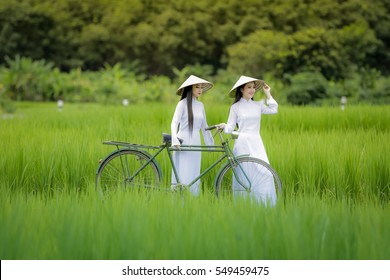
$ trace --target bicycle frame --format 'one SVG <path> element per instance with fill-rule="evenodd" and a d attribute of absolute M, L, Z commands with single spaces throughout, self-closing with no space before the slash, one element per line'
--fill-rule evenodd
<path fill-rule="evenodd" d="M 152 161 L 156 162 L 156 158 L 163 150 L 167 150 L 167 152 L 174 175 L 178 184 L 187 187 L 191 186 L 220 163 L 226 159 L 228 160 L 228 164 L 233 167 L 238 165 L 245 177 L 247 184 L 243 183 L 237 174 L 236 170 L 232 168 L 235 177 L 237 181 L 245 190 L 250 191 L 251 189 L 251 183 L 249 179 L 240 164 L 236 159 L 228 144 L 230 140 L 225 140 L 221 134 L 221 131 L 217 131 L 221 140 L 222 145 L 211 146 L 203 145 L 182 145 L 178 147 L 170 146 L 169 141 L 158 146 L 145 145 L 114 141 L 109 141 L 103 142 L 103 144 L 114 145 L 117 147 L 117 151 L 122 149 L 119 147 L 124 147 L 137 150 L 147 155 L 149 159 L 131 176 L 126 179 L 128 181 L 132 180 Z M 180 181 L 179 177 L 173 158 L 173 152 L 180 152 L 180 151 L 203 152 L 211 152 L 222 153 L 221 157 L 220 157 L 205 169 L 195 178 L 189 183 L 184 185 Z M 153 154 L 144 151 L 148 149 L 158 150 Z M 122 162 L 123 171 L 125 169 Z"/>

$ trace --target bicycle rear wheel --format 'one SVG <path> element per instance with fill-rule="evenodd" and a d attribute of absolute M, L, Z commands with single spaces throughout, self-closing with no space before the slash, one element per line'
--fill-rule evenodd
<path fill-rule="evenodd" d="M 119 150 L 108 157 L 100 164 L 96 176 L 96 185 L 99 191 L 105 194 L 121 189 L 160 189 L 161 175 L 160 170 L 154 161 L 150 161 L 149 155 L 137 150 Z"/>
<path fill-rule="evenodd" d="M 259 159 L 251 157 L 243 157 L 236 159 L 237 163 L 233 168 L 229 163 L 224 167 L 218 175 L 216 180 L 215 187 L 216 195 L 219 197 L 248 196 L 253 195 L 257 200 L 261 199 L 264 203 L 268 199 L 273 200 L 273 196 L 277 197 L 282 191 L 282 185 L 279 177 L 276 171 L 267 163 Z M 251 189 L 247 190 L 238 183 L 237 179 L 247 186 L 251 185 Z"/>

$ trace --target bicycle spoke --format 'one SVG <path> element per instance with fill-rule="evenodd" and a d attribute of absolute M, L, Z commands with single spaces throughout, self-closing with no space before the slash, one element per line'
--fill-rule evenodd
<path fill-rule="evenodd" d="M 144 154 L 135 150 L 123 150 L 114 154 L 105 161 L 100 168 L 97 175 L 97 184 L 103 193 L 119 189 L 132 189 L 136 188 L 159 189 L 160 179 L 160 174 L 156 165 L 152 162 L 148 162 L 149 158 Z"/>
<path fill-rule="evenodd" d="M 229 164 L 224 168 L 218 176 L 216 183 L 216 193 L 218 197 L 245 196 L 250 196 L 258 198 L 256 199 L 268 198 L 272 201 L 274 201 L 278 193 L 281 192 L 281 185 L 280 180 L 275 171 L 266 163 L 258 159 L 247 157 L 238 159 L 238 164 L 233 169 Z"/>

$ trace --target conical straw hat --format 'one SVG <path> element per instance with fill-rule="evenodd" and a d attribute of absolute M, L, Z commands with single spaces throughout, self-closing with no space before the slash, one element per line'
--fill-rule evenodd
<path fill-rule="evenodd" d="M 262 87 L 264 86 L 265 82 L 262 80 L 246 76 L 241 76 L 230 91 L 228 95 L 231 97 L 235 97 L 235 93 L 234 90 L 239 87 L 249 82 L 254 82 L 255 84 L 255 89 L 256 91 Z"/>
<path fill-rule="evenodd" d="M 181 95 L 185 87 L 196 84 L 201 84 L 203 93 L 212 88 L 213 86 L 214 85 L 206 80 L 205 80 L 193 75 L 191 75 L 178 89 L 176 93 L 177 95 Z"/>

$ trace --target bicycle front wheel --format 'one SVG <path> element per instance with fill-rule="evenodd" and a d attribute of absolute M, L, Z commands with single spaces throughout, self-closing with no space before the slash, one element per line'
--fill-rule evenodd
<path fill-rule="evenodd" d="M 120 150 L 108 157 L 103 161 L 98 169 L 96 176 L 96 187 L 105 194 L 109 193 L 121 188 L 124 189 L 138 189 L 142 188 L 151 189 L 156 189 L 160 188 L 161 176 L 160 170 L 154 161 L 151 161 L 148 155 L 140 151 L 134 150 Z"/>
<path fill-rule="evenodd" d="M 244 196 L 250 195 L 258 200 L 266 201 L 267 199 L 274 200 L 282 191 L 282 185 L 279 177 L 276 171 L 267 163 L 259 159 L 251 157 L 242 157 L 236 159 L 234 166 L 227 164 L 218 175 L 215 185 L 216 195 L 219 197 Z"/>

